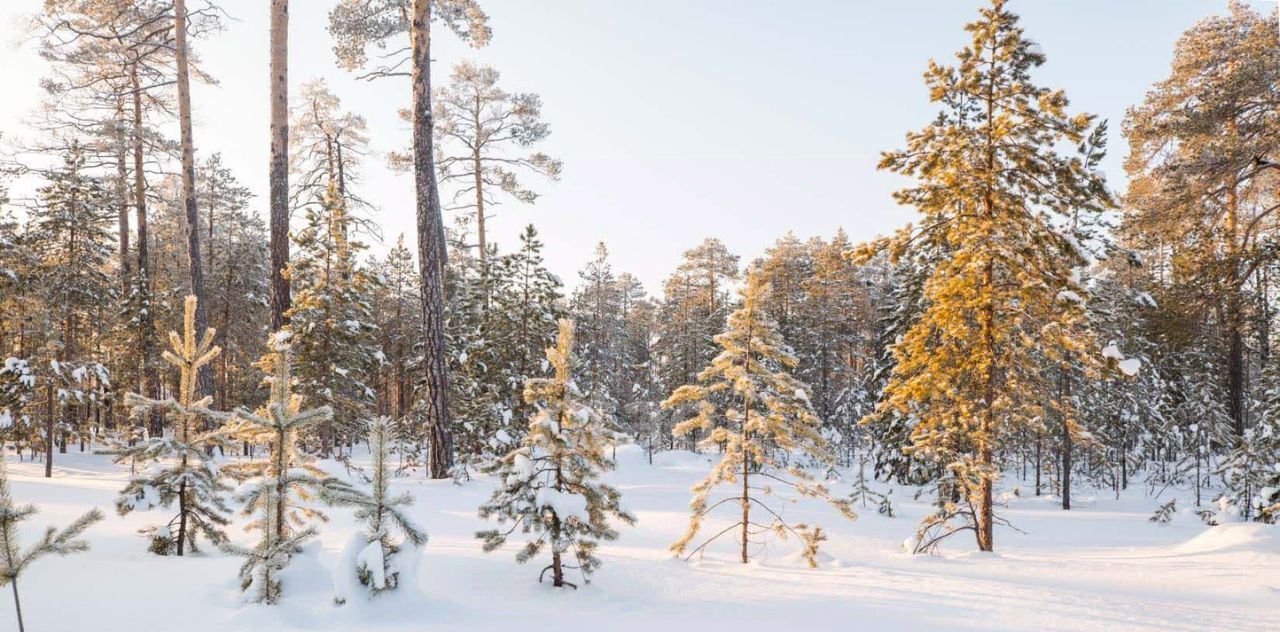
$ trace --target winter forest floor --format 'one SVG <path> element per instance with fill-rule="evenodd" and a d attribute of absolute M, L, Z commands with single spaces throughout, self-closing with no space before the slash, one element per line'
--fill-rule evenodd
<path fill-rule="evenodd" d="M 537 581 L 539 559 L 522 566 L 514 562 L 514 546 L 486 556 L 472 534 L 486 525 L 475 514 L 493 484 L 484 476 L 461 485 L 415 477 L 397 479 L 396 486 L 416 496 L 411 512 L 431 535 L 415 589 L 375 601 L 333 606 L 331 568 L 354 529 L 349 509 L 331 509 L 316 555 L 296 559 L 287 576 L 283 601 L 277 608 L 242 604 L 235 582 L 239 560 L 215 551 L 186 559 L 148 555 L 138 529 L 159 519 L 159 512 L 115 516 L 112 502 L 128 471 L 94 455 L 57 454 L 54 479 L 44 479 L 42 464 L 9 460 L 16 501 L 38 503 L 42 513 L 24 524 L 27 542 L 46 524 L 64 523 L 94 505 L 111 514 L 89 531 L 90 553 L 41 561 L 22 577 L 23 607 L 29 630 L 392 630 L 553 628 L 571 630 L 804 630 L 851 629 L 1274 630 L 1280 597 L 1280 529 L 1247 523 L 1205 528 L 1180 499 L 1181 512 L 1166 526 L 1147 521 L 1157 504 L 1138 484 L 1117 501 L 1111 493 L 1080 490 L 1072 511 L 1063 513 L 1052 498 L 1012 498 L 1002 513 L 1022 532 L 1000 528 L 994 554 L 974 554 L 968 533 L 956 536 L 939 556 L 910 556 L 900 548 L 929 505 L 911 500 L 911 489 L 894 489 L 897 516 L 888 519 L 859 506 L 860 520 L 848 524 L 825 505 L 805 500 L 784 509 L 788 519 L 821 524 L 830 534 L 821 568 L 810 571 L 798 557 L 795 539 L 755 550 L 758 560 L 745 566 L 734 561 L 734 541 L 725 539 L 699 562 L 675 562 L 665 549 L 685 529 L 689 486 L 710 468 L 710 456 L 663 452 L 650 466 L 636 447 L 619 449 L 619 469 L 609 476 L 639 523 L 600 549 L 604 564 L 588 587 L 560 592 Z M 17 628 L 5 590 L 0 630 Z M 232 537 L 248 540 L 237 524 Z M 704 533 L 720 530 L 712 519 Z M 1021 483 L 1006 479 L 1005 490 Z"/>

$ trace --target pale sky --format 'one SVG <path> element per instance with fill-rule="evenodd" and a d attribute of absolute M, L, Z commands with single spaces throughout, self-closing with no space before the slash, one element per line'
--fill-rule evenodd
<path fill-rule="evenodd" d="M 889 198 L 903 179 L 874 169 L 880 151 L 901 147 L 905 132 L 925 126 L 933 116 L 920 75 L 931 57 L 947 63 L 968 40 L 961 26 L 975 17 L 980 0 L 555 0 L 482 0 L 495 36 L 488 48 L 469 50 L 441 28 L 435 38 L 436 82 L 445 81 L 452 63 L 468 57 L 502 72 L 502 88 L 540 93 L 553 134 L 540 148 L 565 162 L 559 183 L 530 182 L 543 196 L 533 207 L 513 202 L 501 207 L 491 229 L 501 247 L 513 245 L 520 228 L 532 221 L 543 235 L 549 266 L 572 288 L 578 271 L 601 239 L 608 243 L 616 271 L 634 272 L 656 294 L 685 249 L 716 235 L 747 262 L 789 229 L 801 237 L 829 236 L 843 226 L 856 241 L 888 232 L 912 216 Z M 1065 89 L 1074 109 L 1096 113 L 1112 121 L 1111 153 L 1104 167 L 1115 188 L 1122 191 L 1124 143 L 1119 131 L 1125 108 L 1139 101 L 1151 83 L 1167 75 L 1174 40 L 1199 18 L 1226 10 L 1226 0 L 1014 0 L 1030 38 L 1040 42 L 1049 60 L 1036 76 L 1041 85 Z M 221 0 L 220 5 L 235 18 L 225 32 L 196 46 L 219 86 L 194 86 L 195 142 L 200 156 L 219 151 L 240 180 L 259 195 L 253 204 L 265 214 L 268 148 L 267 0 Z M 326 25 L 332 0 L 292 0 L 290 35 L 291 85 L 323 76 L 348 108 L 368 118 L 373 148 L 383 153 L 409 145 L 408 129 L 395 112 L 409 103 L 407 79 L 358 82 L 335 65 Z M 20 121 L 37 103 L 41 62 L 29 51 L 13 46 L 21 17 L 39 10 L 42 0 L 5 0 L 0 7 L 0 133 L 21 136 Z M 373 161 L 361 194 L 377 203 L 387 242 L 414 229 L 412 182 Z"/>

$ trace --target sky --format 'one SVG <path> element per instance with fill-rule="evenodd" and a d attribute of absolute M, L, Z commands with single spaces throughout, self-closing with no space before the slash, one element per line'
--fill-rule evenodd
<path fill-rule="evenodd" d="M 481 0 L 494 34 L 489 47 L 472 50 L 441 28 L 433 44 L 435 82 L 443 82 L 453 64 L 465 58 L 496 67 L 505 90 L 540 93 L 552 133 L 539 149 L 565 162 L 560 182 L 526 181 L 542 195 L 533 206 L 512 201 L 498 208 L 489 230 L 501 248 L 513 246 L 522 227 L 535 223 L 546 245 L 547 264 L 571 287 L 599 241 L 607 243 L 615 270 L 635 273 L 655 295 L 684 252 L 709 236 L 720 237 L 746 264 L 789 230 L 801 238 L 830 236 L 843 227 L 855 242 L 888 233 L 912 218 L 890 195 L 909 181 L 874 168 L 880 152 L 902 147 L 905 133 L 927 125 L 934 115 L 921 76 L 930 58 L 948 63 L 968 39 L 962 27 L 986 0 L 621 0 Z M 1140 101 L 1150 85 L 1167 75 L 1174 41 L 1198 19 L 1225 11 L 1227 0 L 1014 0 L 1010 5 L 1049 58 L 1035 75 L 1039 85 L 1066 90 L 1074 111 L 1092 112 L 1111 121 L 1111 152 L 1103 166 L 1115 189 L 1122 191 L 1125 144 L 1119 132 L 1125 108 Z M 201 157 L 217 151 L 241 181 L 257 194 L 254 204 L 265 216 L 269 137 L 267 0 L 219 0 L 232 19 L 223 33 L 195 44 L 207 70 L 219 83 L 193 86 L 196 148 Z M 312 78 L 324 78 L 349 109 L 368 118 L 373 150 L 386 153 L 409 146 L 410 130 L 396 114 L 410 99 L 407 79 L 361 81 L 336 66 L 326 25 L 334 0 L 293 0 L 290 11 L 290 81 L 293 88 Z M 38 103 L 41 62 L 20 39 L 22 18 L 40 9 L 42 0 L 5 0 L 0 7 L 0 133 L 22 137 L 21 122 Z M 412 180 L 372 160 L 360 193 L 375 203 L 386 243 L 403 232 L 412 245 L 414 212 Z"/>

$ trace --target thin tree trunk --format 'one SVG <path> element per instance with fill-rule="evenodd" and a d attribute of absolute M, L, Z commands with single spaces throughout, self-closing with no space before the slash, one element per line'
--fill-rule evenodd
<path fill-rule="evenodd" d="M 16 577 L 10 580 L 15 603 L 15 609 L 18 622 L 18 628 L 19 632 L 25 632 L 25 630 L 19 596 Z"/>
<path fill-rule="evenodd" d="M 159 379 L 154 366 L 154 317 L 149 306 L 151 294 L 149 271 L 150 267 L 145 175 L 144 168 L 142 93 L 136 61 L 129 65 L 133 112 L 133 154 L 135 221 L 138 235 L 138 291 L 143 293 L 143 303 L 148 306 L 140 316 L 140 339 L 141 371 L 140 392 L 153 399 L 159 399 L 160 387 Z M 153 410 L 147 413 L 148 431 L 151 436 L 157 436 L 162 433 L 161 416 Z"/>
<path fill-rule="evenodd" d="M 129 201 L 127 191 L 127 145 L 124 137 L 125 131 L 124 98 L 121 94 L 117 99 L 117 106 L 115 122 L 116 148 L 116 170 L 115 193 L 118 212 L 118 225 L 119 269 L 122 296 L 127 298 L 128 294 L 131 274 L 129 220 Z"/>
<path fill-rule="evenodd" d="M 270 258 L 271 262 L 270 283 L 271 331 L 279 331 L 288 321 L 286 314 L 291 306 L 290 283 L 284 275 L 289 263 L 288 171 L 288 0 L 271 0 L 270 49 L 271 152 L 269 169 L 270 235 Z"/>
<path fill-rule="evenodd" d="M 428 471 L 430 478 L 446 478 L 453 463 L 453 450 L 448 401 L 448 380 L 443 331 L 444 301 L 443 274 L 446 257 L 442 215 L 438 196 L 433 153 L 430 66 L 430 0 L 414 0 L 411 30 L 413 66 L 412 78 L 414 159 L 417 215 L 418 250 L 420 274 L 420 296 L 423 308 L 423 406 L 427 430 L 432 446 Z"/>
<path fill-rule="evenodd" d="M 52 478 L 52 469 L 54 454 L 54 443 L 55 421 L 56 412 L 54 404 L 54 389 L 51 377 L 46 389 L 46 402 L 47 412 L 46 423 L 45 478 Z"/>
<path fill-rule="evenodd" d="M 189 74 L 189 59 L 186 28 L 187 20 L 186 0 L 175 0 L 175 46 L 182 171 L 182 186 L 186 219 L 187 259 L 191 295 L 196 296 L 195 330 L 203 333 L 207 328 L 207 309 L 204 298 L 203 279 L 200 252 L 199 220 L 195 190 L 195 173 Z M 197 377 L 195 397 L 210 392 L 210 370 L 207 365 L 200 368 Z"/>
<path fill-rule="evenodd" d="M 1063 395 L 1061 436 L 1062 446 L 1061 480 L 1062 510 L 1071 510 L 1071 477 L 1073 449 L 1070 427 L 1070 419 L 1067 412 L 1071 395 L 1071 377 L 1068 368 L 1064 367 L 1062 376 L 1063 382 L 1062 391 Z"/>

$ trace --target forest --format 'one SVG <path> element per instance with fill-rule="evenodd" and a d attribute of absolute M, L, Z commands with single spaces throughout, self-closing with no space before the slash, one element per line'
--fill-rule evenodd
<path fill-rule="evenodd" d="M 44 0 L 25 30 L 48 71 L 39 80 L 41 105 L 24 126 L 0 132 L 0 586 L 10 585 L 15 629 L 134 629 L 487 629 L 522 616 L 572 629 L 730 626 L 771 630 L 784 621 L 826 629 L 1268 629 L 1280 580 L 1280 363 L 1273 356 L 1280 275 L 1280 19 L 1275 8 L 1233 0 L 1184 29 L 1160 78 L 1114 122 L 1095 116 L 1040 71 L 1052 57 L 1019 20 L 1019 0 L 986 0 L 947 40 L 954 57 L 918 61 L 933 112 L 884 150 L 877 166 L 909 183 L 892 195 L 913 222 L 882 236 L 780 234 L 764 252 L 732 252 L 723 237 L 680 234 L 689 247 L 655 292 L 612 260 L 609 244 L 548 244 L 531 223 L 510 244 L 494 237 L 516 206 L 533 205 L 575 165 L 544 152 L 553 128 L 539 97 L 484 63 L 432 54 L 433 35 L 479 49 L 498 36 L 482 0 L 332 0 L 325 32 L 291 31 L 289 0 Z M 260 99 L 270 107 L 270 155 L 261 173 L 234 173 L 201 130 L 191 84 L 213 82 L 199 50 L 235 23 L 237 11 L 270 14 Z M 327 38 L 336 66 L 362 79 L 402 86 L 404 136 L 391 148 L 373 143 L 365 118 L 325 81 L 290 75 L 289 38 Z M 408 175 L 415 208 L 385 209 L 371 199 L 368 174 L 382 169 Z M 560 278 L 545 261 L 549 247 L 594 252 L 575 278 Z M 1124 138 L 1123 177 L 1109 179 L 1100 166 L 1114 137 Z M 414 216 L 414 233 L 392 237 L 379 226 L 387 212 Z M 244 182 L 261 179 L 270 193 L 260 200 Z M 738 614 L 702 612 L 708 602 Z"/>

